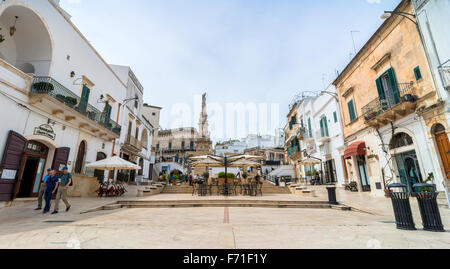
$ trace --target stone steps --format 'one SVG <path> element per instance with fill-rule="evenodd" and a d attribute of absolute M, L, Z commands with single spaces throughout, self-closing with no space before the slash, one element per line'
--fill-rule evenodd
<path fill-rule="evenodd" d="M 166 186 L 162 193 L 167 194 L 192 194 L 193 191 L 193 187 L 187 186 Z M 288 187 L 277 187 L 268 185 L 264 185 L 262 189 L 263 195 L 266 194 L 289 194 L 291 193 Z M 213 192 L 216 193 L 217 191 L 217 187 L 213 187 Z M 238 186 L 238 191 L 240 191 L 240 189 Z"/>
<path fill-rule="evenodd" d="M 222 207 L 231 207 L 274 208 L 281 208 L 326 209 L 351 210 L 349 206 L 333 205 L 329 205 L 328 202 L 320 201 L 281 201 L 259 200 L 170 200 L 164 201 L 160 200 L 154 201 L 145 201 L 139 200 L 135 201 L 129 200 L 131 201 L 119 201 L 114 205 L 124 208 L 176 208 L 203 207 L 207 208 Z"/>

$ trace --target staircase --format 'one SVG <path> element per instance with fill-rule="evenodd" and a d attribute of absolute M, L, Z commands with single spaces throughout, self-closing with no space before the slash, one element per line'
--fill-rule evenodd
<path fill-rule="evenodd" d="M 123 208 L 189 208 L 191 207 L 196 208 L 201 207 L 212 208 L 216 207 L 255 208 L 281 208 L 326 209 L 351 210 L 349 206 L 337 205 L 338 206 L 331 205 L 326 201 L 298 201 L 252 200 L 222 200 L 218 199 L 216 200 L 155 200 L 151 201 L 147 200 L 129 200 L 119 201 L 113 204 L 106 206 L 102 209 L 107 210 Z"/>
<path fill-rule="evenodd" d="M 268 182 L 264 182 L 262 191 L 263 195 L 266 194 L 291 194 L 291 193 L 288 187 L 278 187 Z M 188 185 L 183 185 L 179 186 L 166 186 L 162 192 L 164 194 L 192 194 L 193 191 L 193 187 Z M 217 191 L 217 187 L 213 187 L 213 191 Z M 238 186 L 238 191 L 240 191 L 240 189 Z"/>

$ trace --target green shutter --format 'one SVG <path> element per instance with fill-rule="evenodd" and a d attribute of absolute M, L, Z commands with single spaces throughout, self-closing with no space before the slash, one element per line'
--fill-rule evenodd
<path fill-rule="evenodd" d="M 401 103 L 400 102 L 400 94 L 397 82 L 393 68 L 391 68 L 387 71 L 389 78 L 393 91 L 394 98 L 395 104 Z"/>
<path fill-rule="evenodd" d="M 336 110 L 333 114 L 334 118 L 334 122 L 337 123 L 338 123 L 337 111 L 336 113 Z"/>
<path fill-rule="evenodd" d="M 414 70 L 414 72 L 416 80 L 418 80 L 422 79 L 422 75 L 420 69 L 420 68 L 418 65 Z"/>
<path fill-rule="evenodd" d="M 349 101 L 351 102 L 348 102 L 348 107 L 349 111 L 350 121 L 353 122 L 356 120 L 356 116 L 354 104 L 353 100 Z"/>
<path fill-rule="evenodd" d="M 308 118 L 308 124 L 309 132 L 309 136 L 312 137 L 312 129 L 311 118 Z"/>
<path fill-rule="evenodd" d="M 104 120 L 105 125 L 109 125 L 110 121 L 111 114 L 112 108 L 107 102 L 106 106 L 105 121 Z"/>
<path fill-rule="evenodd" d="M 325 133 L 324 131 L 324 127 L 323 120 L 325 118 L 321 118 L 320 123 L 320 127 L 321 137 L 324 137 Z"/>
<path fill-rule="evenodd" d="M 329 135 L 328 126 L 328 121 L 326 115 L 323 120 L 324 122 L 325 134 L 328 138 Z"/>
<path fill-rule="evenodd" d="M 380 101 L 386 100 L 385 92 L 384 91 L 381 80 L 381 77 L 379 77 L 376 81 L 377 88 Z"/>
<path fill-rule="evenodd" d="M 87 86 L 83 85 L 82 95 L 80 101 L 79 107 L 81 112 L 86 112 L 89 98 L 90 94 L 90 90 Z"/>

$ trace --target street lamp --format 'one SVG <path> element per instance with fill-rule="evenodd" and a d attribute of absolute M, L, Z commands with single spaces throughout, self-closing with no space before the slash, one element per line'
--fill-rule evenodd
<path fill-rule="evenodd" d="M 412 18 L 416 19 L 416 15 L 414 14 L 404 12 L 392 11 L 386 11 L 381 15 L 381 19 L 385 20 L 389 18 L 393 15 L 398 15 L 406 18 L 411 21 L 415 24 L 418 25 L 418 23 L 414 20 Z"/>

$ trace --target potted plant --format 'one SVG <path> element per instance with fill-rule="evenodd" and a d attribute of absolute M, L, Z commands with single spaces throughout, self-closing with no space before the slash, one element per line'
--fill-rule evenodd
<path fill-rule="evenodd" d="M 65 104 L 70 107 L 73 108 L 74 108 L 74 107 L 77 103 L 77 99 L 69 96 L 68 95 L 65 99 Z"/>
<path fill-rule="evenodd" d="M 63 103 L 65 102 L 65 98 L 67 98 L 63 95 L 59 94 L 54 97 L 59 101 Z"/>
<path fill-rule="evenodd" d="M 53 91 L 54 89 L 54 85 L 48 82 L 36 82 L 38 83 L 34 83 L 32 87 L 33 87 L 34 91 L 35 89 L 37 93 L 46 94 L 47 94 Z"/>

